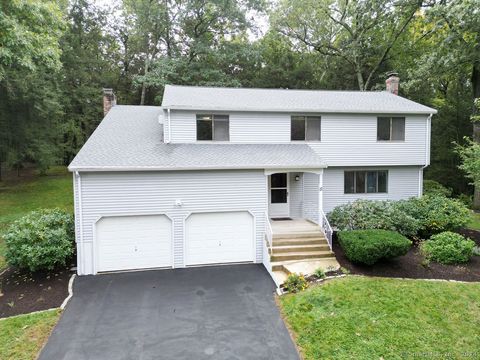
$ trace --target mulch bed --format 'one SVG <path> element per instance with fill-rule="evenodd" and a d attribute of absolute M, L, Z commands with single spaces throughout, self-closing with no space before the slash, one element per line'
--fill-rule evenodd
<path fill-rule="evenodd" d="M 333 250 L 338 261 L 341 266 L 347 269 L 353 274 L 372 276 L 401 278 L 424 279 L 440 279 L 466 281 L 480 281 L 480 256 L 473 256 L 469 263 L 462 265 L 443 265 L 431 262 L 427 267 L 422 265 L 423 256 L 419 252 L 419 248 L 414 245 L 406 255 L 388 261 L 376 263 L 375 265 L 371 266 L 351 263 L 346 257 L 336 238 L 334 238 L 333 245 Z M 480 246 L 480 231 L 470 230 L 464 229 L 459 232 L 472 239 Z"/>
<path fill-rule="evenodd" d="M 50 272 L 39 272 L 31 274 L 8 268 L 5 273 L 0 276 L 0 318 L 6 317 L 59 307 L 68 295 L 68 283 L 70 278 L 73 273 L 69 268 L 65 268 Z"/>

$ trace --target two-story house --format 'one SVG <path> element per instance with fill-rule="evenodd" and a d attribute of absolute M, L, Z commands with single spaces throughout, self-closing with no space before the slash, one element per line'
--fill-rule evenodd
<path fill-rule="evenodd" d="M 74 180 L 76 235 L 79 274 L 95 274 L 99 272 L 155 268 L 169 268 L 232 263 L 264 263 L 270 272 L 277 262 L 331 256 L 331 230 L 325 215 L 336 206 L 357 199 L 402 199 L 421 195 L 423 170 L 429 163 L 431 117 L 435 110 L 396 95 L 399 78 L 390 78 L 387 91 L 371 92 L 230 88 L 166 86 L 162 106 L 110 106 L 111 92 L 105 99 L 107 115 L 70 165 Z"/>

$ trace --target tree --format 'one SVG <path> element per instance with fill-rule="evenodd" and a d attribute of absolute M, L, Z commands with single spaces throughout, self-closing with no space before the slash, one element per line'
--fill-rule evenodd
<path fill-rule="evenodd" d="M 375 82 L 375 78 L 378 74 L 383 64 L 387 61 L 393 46 L 406 31 L 409 25 L 422 5 L 422 0 L 396 1 L 374 0 L 370 1 L 320 0 L 301 0 L 293 2 L 287 0 L 283 0 L 276 11 L 272 15 L 272 22 L 277 30 L 308 50 L 317 52 L 321 56 L 330 60 L 339 59 L 345 63 L 349 72 L 355 75 L 357 86 L 359 90 L 369 90 Z M 343 87 L 349 87 L 347 82 Z"/>

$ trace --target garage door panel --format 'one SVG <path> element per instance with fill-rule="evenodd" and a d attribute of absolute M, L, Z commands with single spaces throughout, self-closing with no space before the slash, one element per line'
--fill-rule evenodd
<path fill-rule="evenodd" d="M 97 259 L 98 271 L 110 271 L 149 268 L 162 267 L 170 267 L 172 264 L 172 241 L 171 222 L 169 218 L 163 215 L 153 215 L 151 216 L 130 216 L 108 217 L 103 218 L 97 223 L 98 261 Z"/>
<path fill-rule="evenodd" d="M 253 218 L 249 212 L 220 212 L 218 213 L 201 213 L 193 214 L 186 220 L 186 265 L 192 265 L 253 261 Z"/>

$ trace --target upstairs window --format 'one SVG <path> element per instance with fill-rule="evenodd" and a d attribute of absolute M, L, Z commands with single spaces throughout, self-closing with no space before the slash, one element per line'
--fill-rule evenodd
<path fill-rule="evenodd" d="M 405 141 L 405 117 L 377 117 L 377 141 Z"/>
<path fill-rule="evenodd" d="M 344 171 L 344 193 L 347 194 L 374 193 L 387 193 L 388 185 L 387 183 L 388 179 L 388 171 L 384 170 L 380 171 Z"/>
<path fill-rule="evenodd" d="M 321 116 L 291 116 L 291 141 L 321 141 Z"/>
<path fill-rule="evenodd" d="M 229 115 L 197 115 L 196 121 L 197 133 L 197 140 L 218 141 L 229 141 Z"/>

